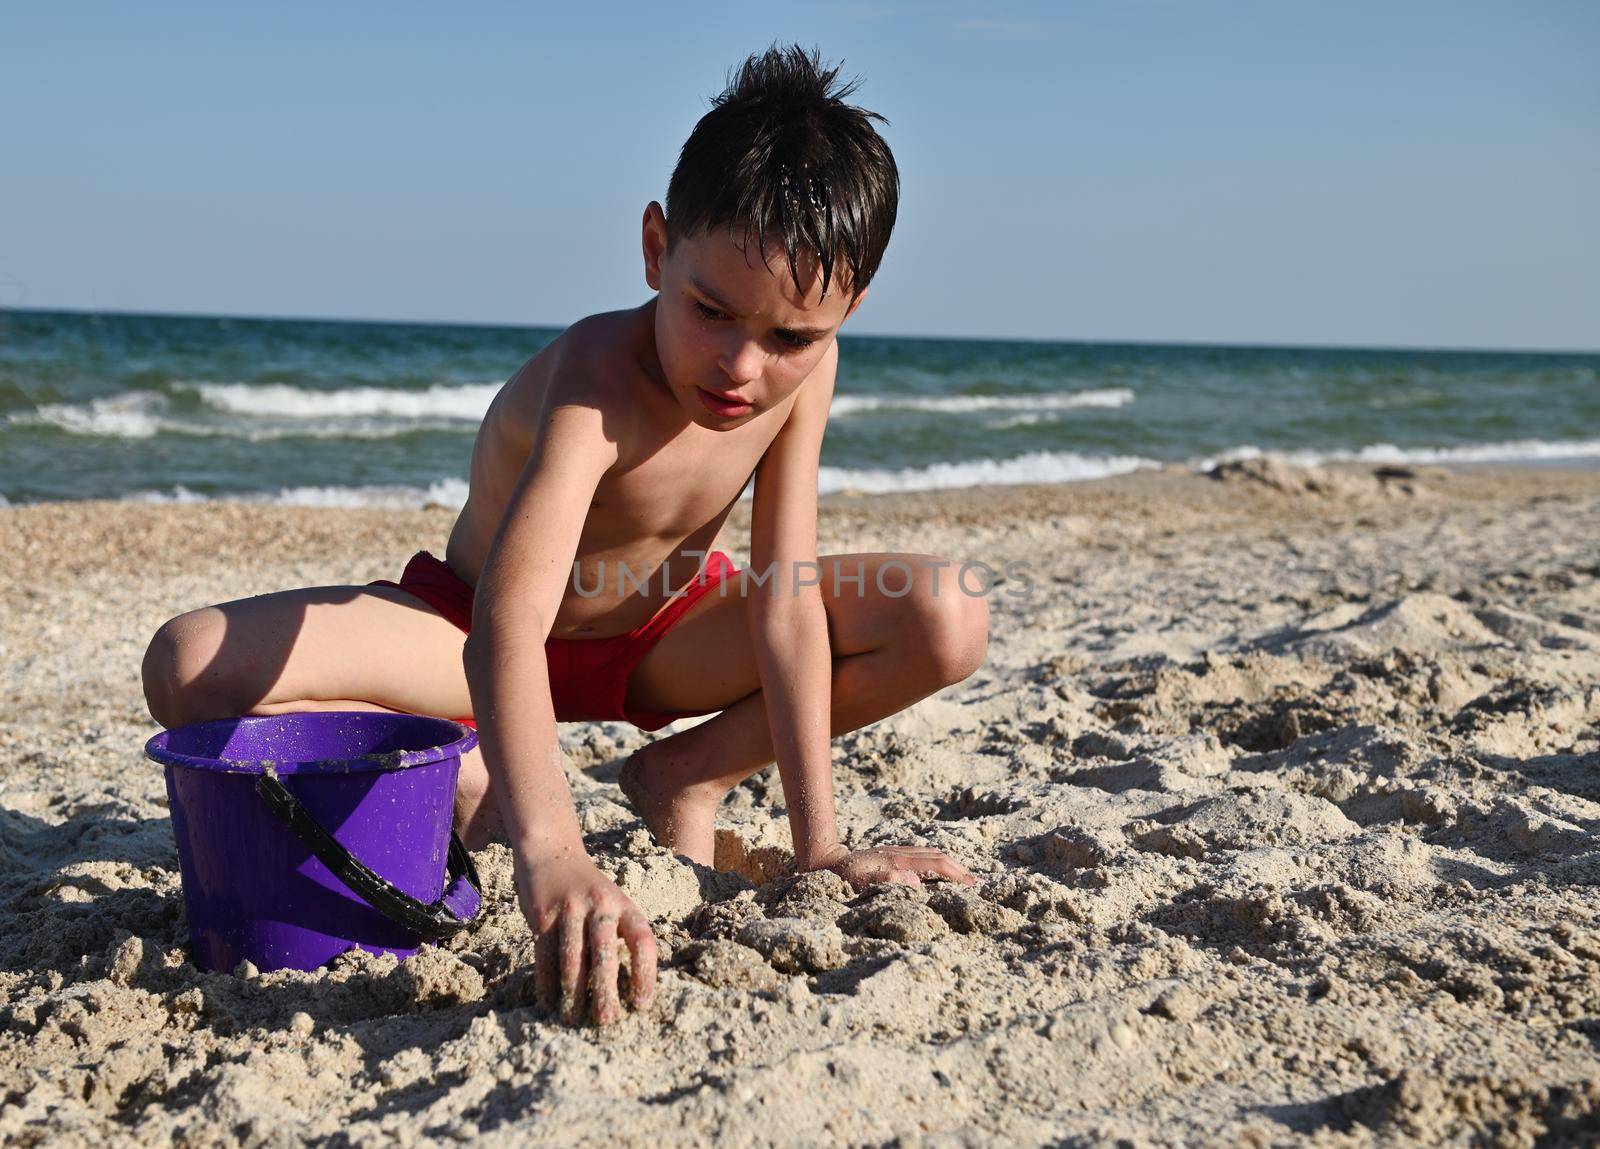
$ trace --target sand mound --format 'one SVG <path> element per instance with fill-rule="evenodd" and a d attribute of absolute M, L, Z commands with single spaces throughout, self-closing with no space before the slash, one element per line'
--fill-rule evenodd
<path fill-rule="evenodd" d="M 1190 806 L 1174 808 L 1156 815 L 1154 826 L 1141 824 L 1129 835 L 1141 847 L 1174 856 L 1200 858 L 1212 851 L 1246 850 L 1263 846 L 1300 846 L 1343 838 L 1359 832 L 1359 827 L 1325 799 L 1264 788 L 1239 788 L 1223 796 L 1205 799 Z"/>
<path fill-rule="evenodd" d="M 1219 483 L 1251 485 L 1285 495 L 1354 499 L 1377 497 L 1414 497 L 1427 491 L 1428 485 L 1443 481 L 1448 475 L 1440 470 L 1394 465 L 1336 468 L 1296 464 L 1271 454 L 1254 458 L 1219 463 L 1206 473 Z"/>
<path fill-rule="evenodd" d="M 1278 654 L 1294 653 L 1300 657 L 1333 661 L 1352 656 L 1372 656 L 1399 649 L 1412 653 L 1472 650 L 1503 645 L 1499 635 L 1484 625 L 1468 607 L 1438 593 L 1413 594 L 1365 610 L 1346 604 L 1313 617 L 1291 632 L 1263 640 L 1262 648 Z"/>

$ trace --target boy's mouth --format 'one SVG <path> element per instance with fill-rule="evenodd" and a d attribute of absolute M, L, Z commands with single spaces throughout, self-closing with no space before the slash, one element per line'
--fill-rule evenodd
<path fill-rule="evenodd" d="M 752 409 L 752 405 L 741 401 L 727 399 L 716 393 L 697 386 L 697 395 L 704 406 L 716 414 L 724 416 L 735 416 L 744 414 Z"/>

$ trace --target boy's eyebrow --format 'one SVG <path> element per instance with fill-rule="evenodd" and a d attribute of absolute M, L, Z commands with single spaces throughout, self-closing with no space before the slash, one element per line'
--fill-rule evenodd
<path fill-rule="evenodd" d="M 690 282 L 693 287 L 723 310 L 733 314 L 737 314 L 735 310 L 706 285 L 696 278 L 690 276 Z M 776 329 L 783 333 L 819 339 L 827 335 L 829 330 L 825 327 L 781 327 Z"/>

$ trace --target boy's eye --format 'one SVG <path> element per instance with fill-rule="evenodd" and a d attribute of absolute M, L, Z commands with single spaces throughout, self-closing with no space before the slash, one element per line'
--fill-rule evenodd
<path fill-rule="evenodd" d="M 788 332 L 778 332 L 779 339 L 787 346 L 793 349 L 798 350 L 809 348 L 815 341 L 809 338 Z M 716 320 L 728 318 L 722 311 L 708 306 L 697 299 L 691 299 L 692 304 L 699 314 L 707 320 Z"/>

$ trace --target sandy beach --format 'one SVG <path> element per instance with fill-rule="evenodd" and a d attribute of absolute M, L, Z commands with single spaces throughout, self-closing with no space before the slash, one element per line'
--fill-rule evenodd
<path fill-rule="evenodd" d="M 408 962 L 350 954 L 318 973 L 203 974 L 186 959 L 186 927 L 162 776 L 140 749 L 155 728 L 140 696 L 139 659 L 153 629 L 179 610 L 288 587 L 395 577 L 412 550 L 442 547 L 453 512 L 63 503 L 0 509 L 0 1141 L 15 1146 L 380 1144 L 1276 1146 L 1595 1145 L 1600 1128 L 1600 471 L 1351 466 L 1310 470 L 1256 460 L 1202 475 L 1176 468 L 1091 483 L 825 498 L 819 528 L 822 553 L 903 550 L 1026 569 L 992 590 L 989 662 L 972 678 L 835 744 L 836 794 L 848 843 L 931 843 L 981 876 L 980 886 L 878 887 L 855 897 L 832 875 L 786 875 L 788 833 L 774 770 L 737 789 L 722 810 L 718 873 L 693 869 L 653 845 L 613 784 L 620 759 L 651 736 L 623 724 L 564 725 L 563 743 L 590 850 L 652 918 L 662 945 L 661 987 L 654 1007 L 605 1031 L 564 1028 L 531 1005 L 531 939 L 515 908 L 504 847 L 479 854 L 488 904 L 480 925 Z M 745 561 L 749 503 L 741 504 L 719 544 Z"/>

